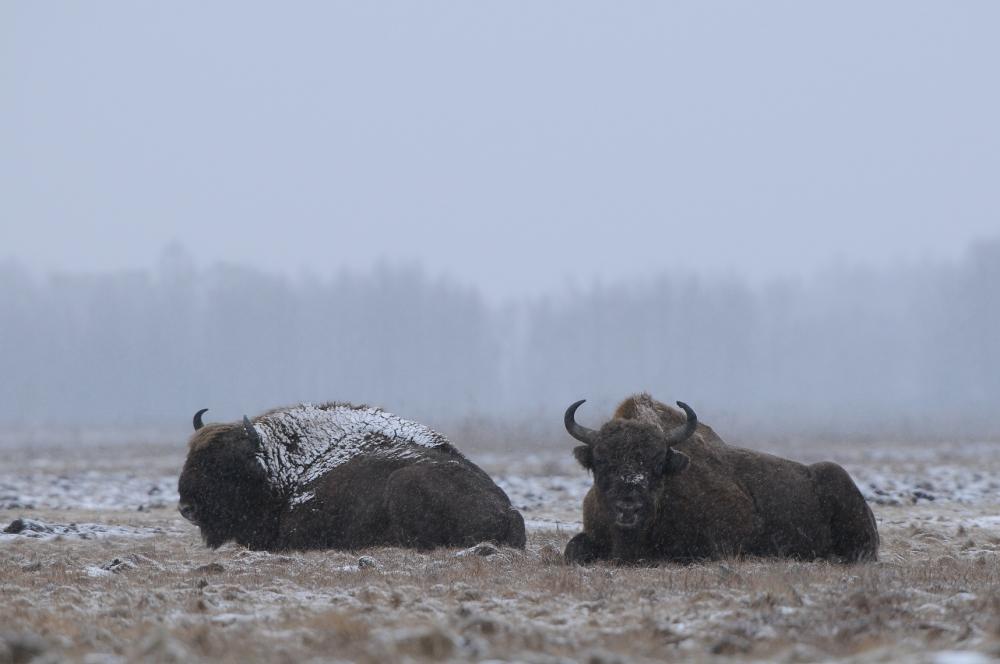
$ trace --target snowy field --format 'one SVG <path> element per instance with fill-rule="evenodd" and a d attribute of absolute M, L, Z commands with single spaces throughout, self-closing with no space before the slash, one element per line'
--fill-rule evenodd
<path fill-rule="evenodd" d="M 176 477 L 183 460 L 183 445 L 119 445 L 69 449 L 7 446 L 0 461 L 0 571 L 0 662 L 28 660 L 105 662 L 146 661 L 459 661 L 594 662 L 722 660 L 799 661 L 831 660 L 972 663 L 1000 658 L 1000 444 L 787 445 L 769 450 L 804 461 L 834 459 L 846 465 L 873 506 L 882 538 L 879 564 L 837 567 L 826 563 L 740 560 L 636 569 L 611 566 L 567 567 L 560 558 L 565 542 L 579 530 L 580 503 L 590 480 L 574 463 L 566 440 L 502 453 L 467 448 L 454 441 L 496 478 L 524 515 L 530 534 L 526 551 L 488 548 L 421 553 L 395 549 L 277 554 L 251 552 L 230 544 L 214 552 L 203 547 L 196 530 L 176 513 Z"/>

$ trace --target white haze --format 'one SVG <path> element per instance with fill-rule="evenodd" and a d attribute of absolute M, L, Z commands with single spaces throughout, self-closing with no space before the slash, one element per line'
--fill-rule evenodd
<path fill-rule="evenodd" d="M 210 406 L 214 418 L 229 419 L 296 400 L 363 400 L 446 426 L 475 415 L 556 432 L 565 406 L 581 397 L 593 402 L 580 413 L 593 421 L 629 392 L 648 389 L 664 400 L 682 399 L 695 406 L 705 420 L 763 432 L 916 437 L 995 436 L 1000 429 L 997 396 L 1000 392 L 1000 240 L 975 244 L 959 261 L 882 270 L 845 268 L 826 271 L 808 280 L 782 280 L 751 288 L 738 280 L 671 274 L 504 305 L 491 305 L 473 290 L 415 268 L 386 268 L 329 279 L 307 278 L 292 280 L 240 265 L 197 266 L 181 248 L 168 249 L 156 271 L 38 277 L 10 262 L 0 269 L 0 308 L 4 313 L 0 359 L 0 421 L 18 428 L 62 424 L 186 427 L 194 410 Z"/>
<path fill-rule="evenodd" d="M 582 2 L 4 3 L 0 8 L 0 428 L 169 426 L 181 430 L 198 407 L 223 420 L 300 400 L 364 400 L 443 427 L 467 417 L 541 425 L 555 433 L 566 404 L 587 397 L 581 418 L 595 424 L 621 396 L 646 388 L 664 400 L 685 399 L 708 421 L 743 431 L 936 438 L 1000 436 L 1000 121 L 998 3 L 992 2 Z"/>

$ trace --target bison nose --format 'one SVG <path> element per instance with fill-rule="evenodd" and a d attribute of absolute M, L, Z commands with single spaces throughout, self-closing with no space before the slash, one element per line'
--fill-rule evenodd
<path fill-rule="evenodd" d="M 642 508 L 642 504 L 640 501 L 632 499 L 624 499 L 616 501 L 615 506 L 618 513 L 621 517 L 625 517 L 626 519 L 637 516 L 638 512 L 640 512 Z"/>
<path fill-rule="evenodd" d="M 626 513 L 626 514 L 637 511 L 641 507 L 641 503 L 639 501 L 631 499 L 622 500 L 616 501 L 615 505 L 619 512 Z"/>
<path fill-rule="evenodd" d="M 194 507 L 190 504 L 181 502 L 178 506 L 178 509 L 182 517 L 191 522 L 197 524 Z"/>
<path fill-rule="evenodd" d="M 615 516 L 615 522 L 618 527 L 625 528 L 633 528 L 638 527 L 640 520 L 640 516 L 642 509 L 642 505 L 639 501 L 627 500 L 620 500 L 615 502 L 616 515 Z"/>

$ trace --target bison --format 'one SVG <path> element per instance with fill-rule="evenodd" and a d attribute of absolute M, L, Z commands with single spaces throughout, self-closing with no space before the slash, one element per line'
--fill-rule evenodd
<path fill-rule="evenodd" d="M 694 411 L 682 402 L 676 402 L 685 415 L 643 393 L 626 399 L 599 430 L 588 429 L 574 421 L 580 400 L 566 410 L 563 423 L 571 436 L 584 444 L 573 449 L 576 460 L 594 475 L 594 483 L 583 501 L 583 531 L 570 540 L 564 554 L 566 561 L 585 564 L 599 559 L 630 563 L 655 560 L 684 562 L 739 555 L 818 559 L 851 562 L 876 560 L 879 540 L 873 513 L 845 469 L 831 461 L 806 465 L 772 455 L 726 445 L 708 425 L 700 424 Z"/>
<path fill-rule="evenodd" d="M 394 545 L 424 549 L 442 546 L 466 546 L 486 540 L 521 548 L 525 543 L 524 520 L 505 494 L 486 473 L 460 453 L 442 434 L 377 408 L 346 403 L 303 404 L 271 411 L 237 423 L 203 425 L 204 409 L 196 413 L 188 455 L 179 479 L 180 515 L 199 527 L 205 543 L 214 549 L 230 540 L 256 550 L 353 549 L 378 545 Z"/>

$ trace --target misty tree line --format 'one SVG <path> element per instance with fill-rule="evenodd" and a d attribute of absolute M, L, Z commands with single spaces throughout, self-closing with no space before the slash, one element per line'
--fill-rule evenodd
<path fill-rule="evenodd" d="M 440 426 L 471 415 L 511 421 L 542 420 L 554 430 L 569 402 L 588 397 L 580 419 L 595 425 L 627 393 L 647 389 L 662 400 L 687 400 L 708 421 L 769 431 L 992 436 L 1000 430 L 1000 241 L 974 245 L 960 262 L 876 270 L 857 268 L 830 269 L 810 278 L 750 286 L 737 279 L 671 275 L 505 304 L 490 304 L 475 291 L 418 269 L 382 266 L 364 274 L 286 278 L 231 264 L 199 269 L 180 249 L 170 249 L 154 271 L 38 276 L 12 262 L 0 264 L 0 423 L 9 428 L 47 425 L 186 426 L 195 408 L 211 407 L 208 418 L 228 419 L 297 400 L 363 400 Z"/>

